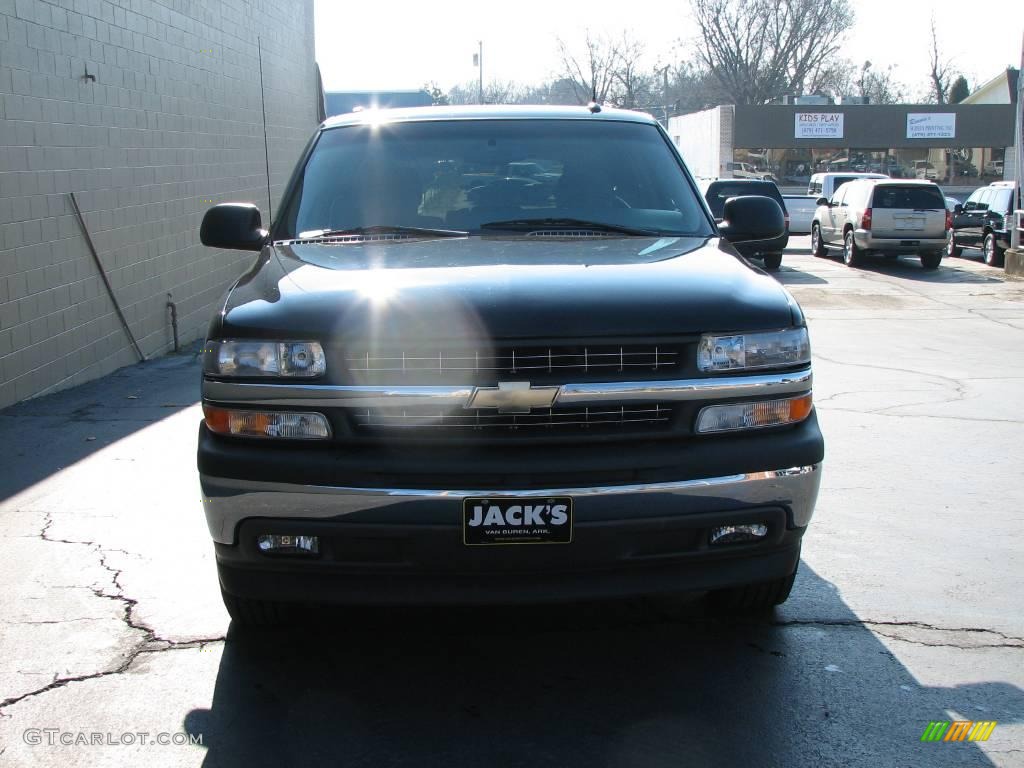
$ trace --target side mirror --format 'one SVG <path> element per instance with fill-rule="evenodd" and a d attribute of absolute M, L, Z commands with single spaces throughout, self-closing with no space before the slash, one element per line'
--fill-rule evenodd
<path fill-rule="evenodd" d="M 214 206 L 205 213 L 200 230 L 200 239 L 203 245 L 219 248 L 258 251 L 262 249 L 268 234 L 261 226 L 261 215 L 257 206 L 249 203 L 222 203 Z"/>
<path fill-rule="evenodd" d="M 959 215 L 963 213 L 963 205 L 958 203 L 954 205 L 953 212 L 955 215 Z"/>
<path fill-rule="evenodd" d="M 819 197 L 816 201 L 816 206 L 829 206 L 829 200 L 824 197 Z"/>
<path fill-rule="evenodd" d="M 719 232 L 722 237 L 731 242 L 743 242 L 774 239 L 782 236 L 785 232 L 785 224 L 783 211 L 776 201 L 769 197 L 749 195 L 730 198 L 726 200 L 723 211 L 723 222 L 719 227 Z"/>

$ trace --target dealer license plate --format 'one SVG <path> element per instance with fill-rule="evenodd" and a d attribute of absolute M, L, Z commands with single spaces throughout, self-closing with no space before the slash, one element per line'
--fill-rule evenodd
<path fill-rule="evenodd" d="M 925 226 L 925 218 L 908 216 L 909 217 L 895 217 L 895 230 L 923 230 Z"/>
<path fill-rule="evenodd" d="M 464 545 L 531 544 L 567 544 L 572 542 L 573 532 L 573 505 L 571 497 L 474 497 L 464 499 L 462 525 Z"/>

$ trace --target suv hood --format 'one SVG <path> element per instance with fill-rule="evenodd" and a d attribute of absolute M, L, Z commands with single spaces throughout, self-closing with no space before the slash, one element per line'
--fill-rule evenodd
<path fill-rule="evenodd" d="M 264 250 L 256 264 L 232 289 L 211 337 L 313 338 L 342 343 L 357 340 L 440 340 L 672 336 L 714 331 L 773 329 L 803 322 L 795 301 L 773 278 L 749 265 L 720 238 L 587 238 L 556 240 L 529 237 L 491 238 L 473 237 L 339 245 L 277 244 Z"/>

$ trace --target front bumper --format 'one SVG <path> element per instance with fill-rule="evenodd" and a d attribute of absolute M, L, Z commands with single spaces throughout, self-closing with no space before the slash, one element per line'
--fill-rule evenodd
<path fill-rule="evenodd" d="M 419 490 L 300 486 L 202 476 L 205 506 L 215 546 L 222 589 L 231 594 L 263 600 L 337 603 L 412 604 L 539 602 L 709 590 L 785 577 L 796 569 L 802 536 L 812 513 L 820 482 L 820 464 L 696 480 L 626 486 L 515 490 Z M 465 547 L 462 543 L 461 510 L 465 496 L 572 496 L 574 500 L 574 539 L 566 545 Z M 318 535 L 321 549 L 316 557 L 265 555 L 256 546 L 257 535 Z M 716 547 L 709 544 L 712 527 L 744 523 L 764 523 L 769 533 L 759 542 Z"/>
<path fill-rule="evenodd" d="M 242 598 L 286 602 L 383 605 L 499 604 L 557 602 L 699 592 L 784 578 L 797 570 L 803 529 L 785 529 L 782 509 L 760 509 L 754 519 L 749 513 L 651 520 L 625 525 L 579 527 L 573 545 L 486 547 L 484 552 L 455 552 L 458 531 L 441 529 L 395 530 L 358 526 L 339 537 L 337 524 L 319 522 L 309 528 L 332 556 L 304 562 L 273 560 L 254 551 L 248 531 L 293 530 L 295 525 L 265 524 L 243 527 L 242 543 L 235 546 L 216 544 L 219 577 L 223 591 Z M 717 525 L 729 520 L 765 520 L 770 527 L 769 541 L 714 551 L 693 545 L 714 518 Z M 600 566 L 577 562 L 581 552 L 606 558 Z M 435 567 L 426 567 L 418 557 L 426 557 Z M 342 555 L 353 559 L 340 563 Z"/>
<path fill-rule="evenodd" d="M 206 517 L 215 546 L 222 587 L 235 596 L 288 601 L 358 603 L 456 603 L 560 600 L 706 590 L 785 577 L 797 566 L 801 537 L 811 518 L 820 483 L 823 442 L 814 412 L 804 422 L 789 428 L 684 440 L 644 440 L 620 443 L 457 445 L 422 448 L 388 445 L 330 446 L 288 445 L 217 437 L 200 427 L 198 459 Z M 571 544 L 465 547 L 461 531 L 463 498 L 484 496 L 573 497 L 573 537 Z M 265 555 L 255 545 L 258 535 L 318 535 L 321 549 L 316 557 Z M 740 523 L 764 523 L 769 533 L 756 543 L 711 546 L 711 528 Z"/>

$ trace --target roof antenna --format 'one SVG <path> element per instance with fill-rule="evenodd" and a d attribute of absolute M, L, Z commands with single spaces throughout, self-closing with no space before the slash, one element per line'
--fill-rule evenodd
<path fill-rule="evenodd" d="M 601 112 L 602 108 L 600 104 L 595 101 L 591 101 L 587 106 L 588 110 L 592 113 L 596 114 Z"/>

